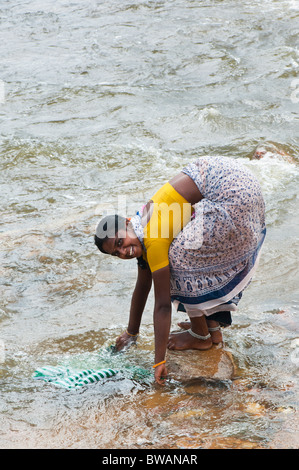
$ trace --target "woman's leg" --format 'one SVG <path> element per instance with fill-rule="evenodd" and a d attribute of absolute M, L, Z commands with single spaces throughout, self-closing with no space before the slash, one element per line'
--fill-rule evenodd
<path fill-rule="evenodd" d="M 223 342 L 223 339 L 221 331 L 221 327 L 226 327 L 231 325 L 232 321 L 231 311 L 221 311 L 210 315 L 206 317 L 208 328 L 211 335 L 212 341 L 215 345 Z M 181 328 L 186 330 L 191 327 L 190 321 L 185 321 L 183 322 L 179 322 L 178 325 Z"/>
<path fill-rule="evenodd" d="M 174 333 L 170 334 L 168 345 L 168 349 L 173 350 L 184 350 L 188 349 L 205 350 L 211 348 L 212 344 L 211 334 L 209 333 L 208 326 L 206 321 L 206 317 L 203 315 L 199 317 L 192 317 L 189 325 L 189 329 L 183 332 Z"/>
<path fill-rule="evenodd" d="M 219 322 L 212 320 L 208 320 L 206 317 L 206 320 L 208 328 L 208 332 L 210 333 L 213 344 L 218 344 L 224 341 L 223 340 L 221 329 Z M 179 322 L 178 325 L 181 329 L 187 330 L 191 328 L 191 322 L 189 321 L 185 321 L 183 322 Z"/>
<path fill-rule="evenodd" d="M 208 320 L 207 318 L 207 323 L 209 332 L 211 335 L 212 341 L 214 344 L 218 344 L 224 341 L 223 340 L 221 329 L 219 322 L 218 322 L 214 320 Z"/>

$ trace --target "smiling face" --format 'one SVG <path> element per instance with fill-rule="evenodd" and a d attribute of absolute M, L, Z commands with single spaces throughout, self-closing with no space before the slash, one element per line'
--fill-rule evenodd
<path fill-rule="evenodd" d="M 103 248 L 107 254 L 110 254 L 114 256 L 117 256 L 122 259 L 128 259 L 137 258 L 142 255 L 142 247 L 141 243 L 134 233 L 134 231 L 127 226 L 127 230 L 121 229 L 119 230 L 115 237 L 106 239 L 103 244 Z"/>

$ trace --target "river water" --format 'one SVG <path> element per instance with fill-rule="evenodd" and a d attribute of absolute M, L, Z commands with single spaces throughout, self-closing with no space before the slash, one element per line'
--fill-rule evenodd
<path fill-rule="evenodd" d="M 299 283 L 298 172 L 299 52 L 298 48 L 299 2 L 295 0 L 170 0 L 74 1 L 58 0 L 2 0 L 0 7 L 0 133 L 1 203 L 0 238 L 1 245 L 0 326 L 0 448 L 291 448 L 299 445 L 298 399 L 299 395 Z M 225 344 L 235 360 L 236 375 L 233 381 L 205 381 L 191 385 L 169 381 L 164 388 L 123 375 L 73 392 L 32 378 L 36 368 L 46 365 L 102 365 L 101 353 L 126 326 L 132 290 L 136 279 L 136 262 L 105 258 L 94 248 L 92 235 L 98 218 L 112 208 L 129 216 L 162 184 L 196 156 L 211 154 L 239 158 L 260 178 L 266 202 L 268 232 L 258 272 L 243 297 L 231 327 L 224 331 Z M 153 356 L 152 293 L 144 314 L 138 346 L 119 357 L 111 357 L 111 367 L 117 361 L 151 370 Z M 258 144 L 271 149 L 261 160 L 251 159 Z M 173 324 L 184 318 L 173 312 Z M 270 143 L 284 155 L 276 153 Z"/>

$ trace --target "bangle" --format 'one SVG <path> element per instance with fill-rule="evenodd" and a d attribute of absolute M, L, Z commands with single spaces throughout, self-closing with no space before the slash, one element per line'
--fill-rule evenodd
<path fill-rule="evenodd" d="M 164 360 L 160 362 L 154 365 L 153 364 L 153 368 L 159 367 L 158 366 L 166 363 L 166 360 Z"/>
<path fill-rule="evenodd" d="M 139 333 L 135 334 L 130 334 L 126 328 L 126 331 L 125 331 L 129 336 L 133 337 L 138 336 Z"/>

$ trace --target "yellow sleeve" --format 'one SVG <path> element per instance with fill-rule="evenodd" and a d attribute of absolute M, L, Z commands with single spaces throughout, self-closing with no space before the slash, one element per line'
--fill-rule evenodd
<path fill-rule="evenodd" d="M 154 203 L 150 219 L 144 229 L 144 243 L 147 253 L 147 259 L 151 272 L 153 272 L 169 265 L 169 260 L 168 256 L 169 248 L 175 236 L 177 236 L 184 226 L 191 219 L 191 204 L 182 196 L 167 182 L 156 193 L 152 198 L 153 203 Z"/>
<path fill-rule="evenodd" d="M 168 253 L 170 244 L 168 239 L 150 239 L 146 246 L 147 252 L 147 259 L 151 272 L 157 271 L 157 270 L 167 266 L 169 263 Z"/>

